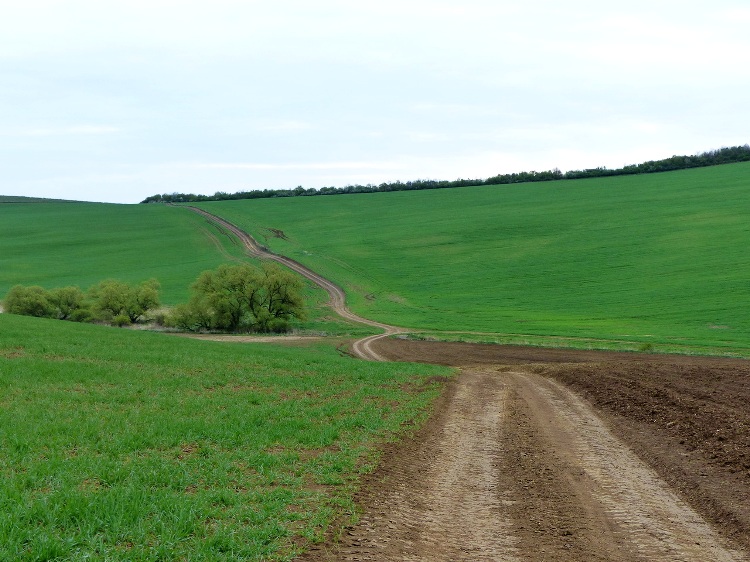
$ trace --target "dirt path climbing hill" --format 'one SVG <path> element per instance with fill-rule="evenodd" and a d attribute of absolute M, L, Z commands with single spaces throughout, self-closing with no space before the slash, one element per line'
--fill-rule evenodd
<path fill-rule="evenodd" d="M 276 261 L 301 275 L 327 292 L 329 296 L 329 305 L 335 313 L 347 320 L 384 330 L 382 334 L 370 336 L 357 341 L 352 344 L 352 353 L 358 357 L 368 360 L 381 361 L 386 360 L 372 349 L 372 342 L 384 337 L 406 332 L 406 329 L 378 322 L 357 315 L 346 307 L 345 293 L 342 288 L 300 263 L 290 258 L 270 252 L 262 247 L 247 233 L 229 221 L 196 207 L 189 206 L 187 208 L 203 216 L 208 220 L 228 231 L 238 238 L 251 256 Z"/>

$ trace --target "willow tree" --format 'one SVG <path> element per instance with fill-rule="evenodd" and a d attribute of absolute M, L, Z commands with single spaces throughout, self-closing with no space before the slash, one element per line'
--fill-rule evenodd
<path fill-rule="evenodd" d="M 291 319 L 305 319 L 305 308 L 302 293 L 304 286 L 299 277 L 275 264 L 265 262 L 260 269 L 249 264 L 223 265 L 216 269 L 202 272 L 191 287 L 192 295 L 188 304 L 176 307 L 173 316 L 174 322 L 178 327 L 192 331 L 215 330 L 234 332 L 287 332 Z"/>

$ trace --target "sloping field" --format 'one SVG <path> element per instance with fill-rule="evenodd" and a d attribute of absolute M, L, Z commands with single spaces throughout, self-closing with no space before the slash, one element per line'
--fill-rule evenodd
<path fill-rule="evenodd" d="M 15 203 L 29 203 L 52 202 L 63 202 L 63 200 L 58 200 L 42 198 L 19 196 L 0 195 L 0 204 Z"/>
<path fill-rule="evenodd" d="M 84 289 L 106 278 L 115 278 L 129 282 L 139 282 L 155 276 L 162 284 L 162 299 L 170 305 L 187 299 L 188 286 L 203 270 L 212 268 L 242 254 L 242 250 L 213 227 L 192 214 L 167 206 L 146 206 L 64 202 L 25 202 L 0 203 L 0 299 L 15 284 L 40 285 L 50 288 L 77 284 Z"/>
<path fill-rule="evenodd" d="M 334 519 L 352 513 L 351 492 L 356 477 L 371 467 L 373 444 L 403 430 L 415 418 L 420 418 L 437 392 L 437 381 L 448 372 L 445 368 L 425 365 L 355 363 L 326 346 L 287 349 L 261 344 L 246 346 L 183 339 L 165 335 L 5 315 L 0 320 L 0 560 L 287 560 L 302 546 L 321 537 Z"/>
<path fill-rule="evenodd" d="M 295 349 L 184 340 L 165 335 L 0 315 L 0 513 L 0 559 L 233 560 L 288 559 L 315 542 L 301 560 L 377 559 L 568 560 L 746 560 L 749 530 L 746 414 L 737 406 L 747 402 L 746 361 L 682 358 L 381 339 L 373 340 L 375 357 L 436 362 L 461 366 L 461 375 L 450 382 L 428 424 L 404 444 L 386 448 L 385 459 L 359 495 L 360 520 L 344 532 L 338 545 L 320 539 L 339 532 L 354 508 L 351 497 L 361 474 L 373 467 L 373 447 L 424 417 L 446 373 L 436 367 L 355 362 L 337 355 L 330 343 Z M 442 244 L 460 249 L 449 259 L 423 258 L 424 273 L 444 269 L 486 242 L 475 238 Z M 171 209 L 190 218 L 227 260 L 232 258 L 230 238 L 193 213 Z M 417 233 L 459 227 L 447 209 L 429 227 L 412 207 Z M 399 310 L 417 310 L 403 296 L 388 291 L 389 313 L 403 325 Z M 481 274 L 495 262 L 474 260 L 455 270 L 488 284 Z M 472 291 L 445 284 L 444 291 L 455 291 L 452 315 Z M 266 236 L 292 244 L 295 238 L 278 226 L 268 226 Z M 97 252 L 127 254 L 126 246 L 103 240 Z M 394 237 L 390 262 L 407 264 Z M 384 299 L 370 291 L 359 301 L 374 308 Z M 382 268 L 374 270 L 382 281 L 403 287 Z M 725 266 L 741 270 L 741 260 L 722 258 Z M 591 401 L 584 401 L 554 379 L 574 387 Z M 353 276 L 345 262 L 324 259 Z M 729 341 L 725 349 L 742 350 L 742 342 Z M 735 326 L 716 324 L 709 329 L 736 331 Z M 519 222 L 517 239 L 530 236 Z M 435 213 L 422 199 L 422 215 Z M 475 200 L 476 216 L 489 220 Z M 694 312 L 674 309 L 687 319 Z M 720 272 L 710 279 L 733 278 Z"/>
<path fill-rule="evenodd" d="M 521 185 L 326 197 L 307 197 L 201 203 L 200 207 L 234 222 L 276 252 L 292 257 L 344 286 L 352 308 L 361 315 L 388 323 L 420 329 L 496 333 L 521 342 L 530 336 L 560 336 L 630 342 L 634 349 L 646 344 L 673 350 L 708 348 L 714 352 L 750 350 L 750 320 L 744 303 L 750 302 L 750 261 L 746 250 L 750 245 L 750 163 L 657 174 Z"/>

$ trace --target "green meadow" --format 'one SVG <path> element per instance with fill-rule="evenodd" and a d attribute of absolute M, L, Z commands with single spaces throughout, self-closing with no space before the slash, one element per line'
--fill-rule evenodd
<path fill-rule="evenodd" d="M 366 363 L 339 356 L 331 345 L 290 348 L 259 344 L 243 345 L 192 340 L 162 334 L 5 315 L 0 317 L 0 560 L 111 560 L 144 561 L 171 560 L 286 560 L 351 517 L 354 512 L 351 497 L 359 475 L 373 468 L 375 444 L 390 439 L 424 417 L 446 369 L 423 365 Z"/>
<path fill-rule="evenodd" d="M 376 464 L 378 445 L 420 425 L 449 370 L 424 365 L 365 363 L 338 354 L 338 340 L 295 347 L 199 341 L 163 334 L 0 314 L 0 560 L 287 560 L 357 515 L 351 498 L 361 476 Z M 203 208 L 238 224 L 273 250 L 299 260 L 345 287 L 351 307 L 363 316 L 406 327 L 430 337 L 555 345 L 750 355 L 750 196 L 750 163 L 675 172 L 574 181 L 407 192 L 267 199 L 200 204 Z M 0 296 L 15 284 L 88 287 L 108 277 L 136 283 L 155 276 L 162 283 L 162 300 L 169 305 L 187 300 L 189 284 L 205 269 L 247 258 L 237 242 L 188 209 L 158 205 L 113 205 L 0 198 Z M 322 291 L 308 287 L 312 316 L 301 328 L 338 333 L 367 333 L 331 317 Z"/>
<path fill-rule="evenodd" d="M 241 248 L 197 216 L 175 207 L 123 205 L 69 202 L 16 202 L 0 203 L 0 299 L 15 284 L 43 286 L 47 288 L 75 285 L 85 289 L 108 277 L 135 283 L 154 277 L 162 283 L 162 299 L 167 305 L 187 300 L 188 286 L 200 272 L 241 256 Z"/>
<path fill-rule="evenodd" d="M 743 163 L 657 174 L 542 183 L 422 191 L 211 202 L 198 205 L 239 225 L 273 250 L 292 257 L 338 282 L 346 291 L 352 308 L 367 317 L 423 331 L 451 331 L 491 340 L 572 345 L 649 347 L 673 351 L 697 350 L 714 353 L 750 353 L 750 225 L 750 164 Z"/>
<path fill-rule="evenodd" d="M 190 285 L 202 271 L 215 268 L 224 263 L 249 259 L 238 241 L 201 217 L 184 209 L 162 205 L 121 205 L 40 200 L 0 196 L 0 300 L 13 285 L 40 285 L 48 289 L 72 285 L 86 289 L 105 279 L 112 278 L 131 283 L 138 283 L 153 277 L 161 283 L 161 300 L 166 306 L 188 301 Z M 308 321 L 295 323 L 294 328 L 308 333 L 367 334 L 368 330 L 335 317 L 325 305 L 328 296 L 320 289 L 306 282 L 305 294 L 308 311 Z"/>

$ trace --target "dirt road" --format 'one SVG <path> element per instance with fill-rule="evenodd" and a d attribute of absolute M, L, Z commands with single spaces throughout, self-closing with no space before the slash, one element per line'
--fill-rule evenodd
<path fill-rule="evenodd" d="M 310 553 L 301 560 L 660 560 L 747 560 L 750 547 L 750 435 L 750 363 L 740 360 L 423 342 L 390 339 L 377 342 L 375 351 L 392 359 L 429 361 L 461 367 L 461 375 L 450 384 L 427 427 L 413 439 L 387 452 L 381 467 L 366 484 L 360 502 L 364 510 L 361 524 L 349 530 L 340 546 L 329 546 Z M 452 473 L 450 488 L 440 486 Z"/>
<path fill-rule="evenodd" d="M 379 470 L 372 476 L 359 500 L 364 510 L 359 524 L 347 532 L 339 545 L 327 545 L 300 558 L 305 561 L 340 560 L 396 560 L 621 561 L 728 561 L 748 559 L 739 548 L 697 514 L 662 478 L 618 438 L 587 403 L 556 381 L 533 372 L 528 366 L 466 366 L 444 395 L 431 422 L 419 435 L 387 453 Z"/>
<path fill-rule="evenodd" d="M 333 309 L 346 318 L 380 328 L 385 332 L 353 343 L 352 352 L 366 359 L 434 362 L 459 367 L 461 374 L 449 383 L 427 425 L 413 437 L 386 450 L 378 469 L 366 481 L 357 500 L 363 511 L 358 525 L 346 531 L 341 541 L 317 547 L 299 558 L 304 561 L 361 560 L 398 561 L 420 560 L 597 561 L 750 561 L 750 363 L 745 361 L 408 341 L 386 337 L 404 330 L 361 318 L 346 309 L 343 290 L 295 261 L 263 251 L 248 235 L 220 218 L 195 210 L 239 237 L 253 254 L 282 263 L 326 289 Z"/>
<path fill-rule="evenodd" d="M 332 310 L 344 319 L 384 330 L 383 334 L 371 336 L 357 341 L 352 344 L 352 353 L 362 359 L 376 361 L 382 361 L 386 359 L 372 349 L 372 343 L 377 340 L 389 336 L 407 332 L 406 329 L 378 322 L 356 315 L 347 308 L 344 291 L 339 286 L 300 263 L 290 258 L 272 253 L 261 246 L 247 233 L 232 223 L 196 207 L 188 206 L 187 208 L 203 216 L 211 222 L 235 236 L 245 247 L 250 255 L 262 259 L 272 260 L 285 266 L 301 275 L 320 287 L 328 293 L 329 297 L 328 303 Z"/>

